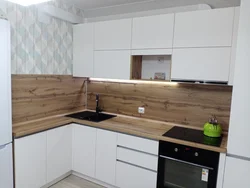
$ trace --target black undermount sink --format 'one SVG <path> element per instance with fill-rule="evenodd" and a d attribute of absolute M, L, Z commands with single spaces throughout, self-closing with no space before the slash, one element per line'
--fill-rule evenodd
<path fill-rule="evenodd" d="M 73 113 L 75 114 L 66 115 L 66 117 L 69 117 L 77 119 L 90 121 L 95 122 L 99 122 L 104 121 L 115 117 L 117 116 L 103 113 L 98 113 L 90 111 L 83 111 L 85 112 Z"/>

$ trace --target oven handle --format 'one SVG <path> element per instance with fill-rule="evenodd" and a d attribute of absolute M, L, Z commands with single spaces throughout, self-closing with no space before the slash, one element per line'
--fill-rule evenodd
<path fill-rule="evenodd" d="M 181 160 L 169 157 L 168 157 L 161 155 L 160 156 L 160 157 L 166 159 L 178 162 L 190 165 L 198 167 L 203 168 L 210 170 L 214 170 L 214 168 L 209 167 L 201 165 L 200 165 L 193 163 Z"/>

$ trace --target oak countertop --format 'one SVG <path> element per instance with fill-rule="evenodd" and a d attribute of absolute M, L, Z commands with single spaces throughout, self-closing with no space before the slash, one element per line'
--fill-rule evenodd
<path fill-rule="evenodd" d="M 166 132 L 175 126 L 181 126 L 186 127 L 183 125 L 181 125 L 146 119 L 132 117 L 128 116 L 118 115 L 116 117 L 99 123 L 65 117 L 65 113 L 61 115 L 53 116 L 46 118 L 25 122 L 13 124 L 13 136 L 15 139 L 33 134 L 51 129 L 65 125 L 75 123 L 89 126 L 108 130 L 142 137 L 155 140 L 159 140 L 171 142 L 199 148 L 213 151 L 217 152 L 226 153 L 227 151 L 227 140 L 228 136 L 224 134 L 221 145 L 222 146 L 218 147 L 210 146 L 182 140 L 161 136 Z"/>

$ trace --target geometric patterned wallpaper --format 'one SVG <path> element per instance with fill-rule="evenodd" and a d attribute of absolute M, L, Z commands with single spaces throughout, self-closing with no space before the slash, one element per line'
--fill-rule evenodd
<path fill-rule="evenodd" d="M 73 42 L 73 33 L 72 24 L 53 17 L 49 17 L 49 23 L 39 22 L 38 15 L 39 5 L 36 5 L 25 7 L 9 2 L 5 2 L 5 7 L 0 6 L 0 15 L 3 14 L 7 17 L 11 25 L 11 64 L 12 74 L 51 74 L 70 75 L 72 74 Z M 62 3 L 61 0 L 53 0 L 42 4 L 49 4 L 79 16 L 83 16 L 83 11 L 77 8 L 73 5 Z"/>

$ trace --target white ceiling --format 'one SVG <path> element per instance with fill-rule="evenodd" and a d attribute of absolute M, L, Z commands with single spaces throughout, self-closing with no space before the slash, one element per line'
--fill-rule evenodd
<path fill-rule="evenodd" d="M 179 6 L 193 5 L 196 4 L 202 4 L 204 3 L 209 5 L 213 8 L 218 8 L 234 6 L 239 6 L 240 4 L 240 0 L 64 0 L 65 2 L 74 4 L 79 8 L 80 8 L 84 10 L 101 8 L 113 6 L 124 5 L 134 3 L 164 3 L 165 7 L 164 8 Z"/>

